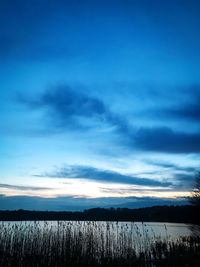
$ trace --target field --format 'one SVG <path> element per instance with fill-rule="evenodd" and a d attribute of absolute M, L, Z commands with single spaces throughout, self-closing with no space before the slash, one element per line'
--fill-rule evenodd
<path fill-rule="evenodd" d="M 113 266 L 118 267 L 145 266 L 149 267 L 164 266 L 168 267 L 179 266 L 200 266 L 200 237 L 196 234 L 192 236 L 180 237 L 176 239 L 171 239 L 166 225 L 163 226 L 164 232 L 164 238 L 157 237 L 153 230 L 148 228 L 144 222 L 140 228 L 134 223 L 104 222 L 72 222 L 68 221 L 48 222 L 36 222 L 4 222 L 0 223 L 0 266 L 5 267 L 42 267 L 62 267 L 66 266 L 71 267 L 90 267 Z"/>

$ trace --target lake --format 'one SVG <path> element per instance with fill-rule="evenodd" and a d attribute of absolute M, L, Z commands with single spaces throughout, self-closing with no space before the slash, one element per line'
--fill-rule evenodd
<path fill-rule="evenodd" d="M 37 227 L 41 232 L 42 230 L 49 231 L 57 231 L 59 227 L 59 229 L 67 229 L 71 231 L 77 232 L 78 231 L 83 233 L 83 234 L 89 231 L 92 231 L 94 235 L 101 232 L 105 234 L 109 231 L 114 238 L 118 235 L 128 235 L 132 237 L 132 239 L 137 238 L 149 238 L 153 240 L 176 240 L 181 237 L 200 236 L 200 226 L 191 224 L 177 223 L 150 222 L 116 222 L 94 221 L 32 221 L 19 221 L 13 222 L 0 222 L 0 224 L 12 229 L 17 226 L 22 227 L 26 232 L 26 229 Z"/>

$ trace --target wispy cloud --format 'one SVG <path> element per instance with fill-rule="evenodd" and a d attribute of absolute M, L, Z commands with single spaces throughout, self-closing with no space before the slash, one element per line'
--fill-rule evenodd
<path fill-rule="evenodd" d="M 33 186 L 24 186 L 20 185 L 6 184 L 2 184 L 1 182 L 0 187 L 0 188 L 11 189 L 23 191 L 35 191 L 44 190 L 48 190 L 51 188 L 47 187 Z"/>
<path fill-rule="evenodd" d="M 181 166 L 170 162 L 165 161 L 161 161 L 157 160 L 158 161 L 149 160 L 144 161 L 149 164 L 153 164 L 152 165 L 160 167 L 166 169 L 171 169 L 175 171 L 185 172 L 189 172 L 194 173 L 198 170 L 197 169 L 196 167 L 185 166 Z"/>
<path fill-rule="evenodd" d="M 152 179 L 146 178 L 134 177 L 136 176 L 121 174 L 121 173 L 108 170 L 100 169 L 88 166 L 80 166 L 74 165 L 76 166 L 67 166 L 50 173 L 46 173 L 41 175 L 37 175 L 37 176 L 44 177 L 61 178 L 74 179 L 84 179 L 101 182 L 112 183 L 130 184 L 135 185 L 139 185 L 157 187 L 161 186 L 164 187 L 168 187 L 172 185 L 172 183 L 165 181 L 160 181 Z"/>
<path fill-rule="evenodd" d="M 174 188 L 160 188 L 162 187 L 156 188 L 143 188 L 145 187 L 137 188 L 114 188 L 100 187 L 101 191 L 107 193 L 115 193 L 119 194 L 123 196 L 125 194 L 130 194 L 134 195 L 136 193 L 140 193 L 140 192 L 144 194 L 144 195 L 149 192 L 149 193 L 156 192 L 173 192 L 174 190 Z M 178 188 L 180 189 L 180 192 L 184 191 L 183 190 L 182 188 Z M 178 191 L 177 189 L 176 191 Z"/>

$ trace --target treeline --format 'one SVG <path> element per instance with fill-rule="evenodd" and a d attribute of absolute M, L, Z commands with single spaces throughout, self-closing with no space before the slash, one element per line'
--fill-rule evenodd
<path fill-rule="evenodd" d="M 200 211 L 199 207 L 187 205 L 185 206 L 156 206 L 152 207 L 135 209 L 121 208 L 112 208 L 108 209 L 102 208 L 95 208 L 77 212 L 65 211 L 61 211 L 57 212 L 53 211 L 30 211 L 26 210 L 6 211 L 0 211 L 0 221 L 7 221 L 30 220 L 73 220 L 80 221 L 78 220 L 107 221 L 139 221 L 154 222 L 152 221 L 161 222 L 166 222 L 189 223 L 193 223 L 200 224 Z"/>

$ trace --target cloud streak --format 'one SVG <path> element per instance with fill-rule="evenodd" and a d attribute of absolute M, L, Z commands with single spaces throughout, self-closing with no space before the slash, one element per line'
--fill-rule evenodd
<path fill-rule="evenodd" d="M 158 161 L 147 160 L 146 163 L 166 169 L 171 169 L 175 171 L 187 172 L 194 173 L 196 172 L 196 168 L 195 167 L 183 166 L 179 166 L 175 164 L 170 162 L 166 162 Z"/>
<path fill-rule="evenodd" d="M 0 187 L 0 188 L 11 189 L 23 191 L 37 191 L 44 190 L 48 190 L 51 189 L 47 187 L 31 186 L 25 186 L 19 185 L 3 184 L 1 182 Z"/>
<path fill-rule="evenodd" d="M 168 187 L 172 185 L 170 182 L 160 181 L 152 179 L 135 177 L 130 175 L 121 174 L 121 173 L 108 170 L 105 170 L 92 167 L 88 166 L 80 166 L 74 165 L 76 166 L 67 166 L 56 171 L 51 173 L 47 173 L 43 175 L 38 175 L 36 176 L 45 177 L 59 178 L 74 179 L 85 179 L 93 181 L 108 183 L 117 183 L 135 185 L 145 186 L 160 187 L 158 186 L 164 187 Z"/>

